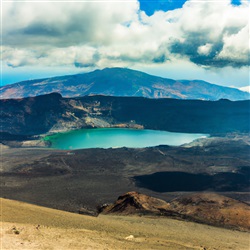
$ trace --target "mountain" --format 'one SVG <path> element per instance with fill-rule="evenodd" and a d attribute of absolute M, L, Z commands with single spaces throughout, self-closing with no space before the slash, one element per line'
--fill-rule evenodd
<path fill-rule="evenodd" d="M 250 100 L 240 101 L 233 101 L 225 100 L 213 101 L 166 99 L 152 99 L 137 97 L 88 96 L 73 98 L 64 98 L 58 93 L 20 99 L 10 99 L 0 100 L 0 104 L 1 108 L 0 113 L 1 132 L 19 135 L 35 135 L 50 132 L 54 132 L 67 131 L 77 129 L 95 127 L 126 127 L 164 130 L 173 132 L 200 133 L 205 133 L 209 134 L 235 132 L 249 132 Z"/>
<path fill-rule="evenodd" d="M 72 75 L 25 81 L 20 82 L 4 86 L 0 88 L 0 95 L 2 99 L 19 98 L 42 95 L 54 92 L 58 92 L 65 97 L 73 97 L 89 95 L 127 96 L 134 96 L 152 98 L 166 98 L 189 99 L 214 100 L 224 99 L 237 100 L 241 100 L 250 99 L 250 94 L 237 89 L 219 86 L 203 81 L 195 80 L 191 81 L 187 80 L 174 80 L 150 75 L 142 72 L 124 68 L 106 68 L 102 70 L 98 70 L 88 73 Z"/>

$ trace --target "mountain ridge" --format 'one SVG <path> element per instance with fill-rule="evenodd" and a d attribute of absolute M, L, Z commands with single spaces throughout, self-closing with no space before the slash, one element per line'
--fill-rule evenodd
<path fill-rule="evenodd" d="M 46 94 L 53 92 L 58 92 L 65 97 L 77 97 L 89 95 L 125 96 L 131 96 L 153 98 L 199 99 L 202 100 L 217 100 L 221 99 L 240 100 L 250 99 L 250 94 L 236 89 L 212 84 L 202 80 L 176 80 L 155 76 L 139 71 L 126 68 L 106 68 L 102 70 L 98 69 L 88 73 L 82 73 L 73 75 L 59 76 L 48 78 L 37 79 L 19 82 L 4 86 L 0 88 L 0 93 L 1 99 L 19 98 L 36 96 Z"/>
<path fill-rule="evenodd" d="M 211 101 L 192 100 L 164 99 L 151 99 L 139 97 L 90 96 L 71 98 L 64 98 L 58 93 L 20 99 L 6 99 L 0 101 L 1 109 L 0 116 L 1 128 L 1 132 L 19 135 L 35 135 L 50 132 L 60 132 L 84 128 L 111 127 L 119 127 L 140 128 L 162 130 L 173 132 L 202 133 L 210 134 L 219 133 L 227 133 L 236 132 L 249 133 L 249 100 L 241 101 L 231 101 L 227 100 Z"/>

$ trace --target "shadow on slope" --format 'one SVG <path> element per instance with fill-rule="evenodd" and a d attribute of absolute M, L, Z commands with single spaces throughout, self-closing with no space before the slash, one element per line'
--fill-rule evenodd
<path fill-rule="evenodd" d="M 226 192 L 229 191 L 242 191 L 249 188 L 249 175 L 244 175 L 244 173 L 228 173 L 223 172 L 212 175 L 206 174 L 197 174 L 182 172 L 157 172 L 152 174 L 148 175 L 135 176 L 134 179 L 137 186 L 155 191 L 156 192 L 163 192 L 186 191 L 206 191 L 204 190 L 222 191 Z"/>

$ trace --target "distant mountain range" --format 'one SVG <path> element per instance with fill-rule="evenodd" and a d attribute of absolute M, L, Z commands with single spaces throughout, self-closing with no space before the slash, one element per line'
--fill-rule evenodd
<path fill-rule="evenodd" d="M 250 94 L 233 88 L 225 87 L 198 80 L 174 80 L 150 75 L 142 72 L 124 68 L 106 68 L 102 70 L 96 70 L 92 72 L 73 75 L 62 76 L 42 79 L 24 81 L 4 86 L 0 88 L 0 95 L 2 99 L 19 98 L 35 96 L 46 94 L 53 92 L 58 92 L 65 97 L 75 97 L 89 95 L 125 96 L 132 96 L 152 98 L 165 98 L 188 99 L 211 100 L 227 99 L 232 100 L 243 100 L 250 99 Z"/>

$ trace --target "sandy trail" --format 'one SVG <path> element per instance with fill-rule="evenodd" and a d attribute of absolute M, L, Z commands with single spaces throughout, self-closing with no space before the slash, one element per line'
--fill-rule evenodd
<path fill-rule="evenodd" d="M 249 234 L 245 232 L 234 231 L 190 222 L 186 222 L 165 218 L 161 218 L 112 216 L 102 215 L 98 217 L 92 217 L 70 213 L 58 210 L 46 208 L 15 201 L 5 199 L 1 199 L 1 250 L 10 249 L 66 249 L 160 249 L 192 249 L 221 250 L 238 249 L 240 250 L 249 249 Z M 130 235 L 134 236 L 126 239 Z"/>

